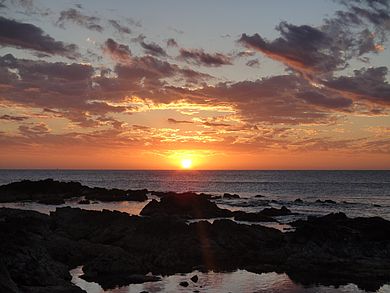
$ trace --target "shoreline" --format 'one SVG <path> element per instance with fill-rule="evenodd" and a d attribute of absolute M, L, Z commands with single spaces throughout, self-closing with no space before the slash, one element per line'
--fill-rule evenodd
<path fill-rule="evenodd" d="M 37 182 L 27 181 L 0 187 L 0 198 L 23 200 L 27 198 L 49 204 L 49 196 L 59 199 L 74 198 L 75 192 L 79 195 L 78 208 L 65 207 L 57 208 L 48 215 L 28 210 L 0 208 L 0 237 L 5 240 L 0 243 L 0 289 L 6 292 L 75 292 L 83 292 L 80 288 L 73 285 L 69 270 L 83 265 L 83 280 L 99 283 L 104 289 L 136 283 L 159 281 L 161 277 L 196 271 L 232 272 L 243 270 L 257 274 L 272 272 L 285 273 L 293 282 L 306 286 L 317 284 L 328 286 L 340 286 L 352 283 L 365 290 L 375 291 L 385 284 L 390 284 L 390 221 L 377 217 L 364 217 L 350 218 L 342 213 L 334 213 L 323 216 L 295 220 L 289 223 L 294 229 L 282 232 L 276 229 L 264 226 L 263 223 L 280 223 L 284 217 L 294 216 L 296 211 L 285 208 L 265 207 L 259 212 L 234 211 L 219 207 L 215 202 L 220 199 L 210 194 L 163 192 L 152 192 L 145 190 L 94 189 L 74 182 L 61 182 L 50 180 Z M 90 200 L 89 206 L 96 197 L 116 204 L 133 200 L 144 205 L 138 216 L 116 211 L 97 211 L 80 209 L 88 205 L 80 201 Z M 239 196 L 234 194 L 223 194 L 226 201 L 239 201 Z M 148 198 L 151 193 L 155 198 Z"/>

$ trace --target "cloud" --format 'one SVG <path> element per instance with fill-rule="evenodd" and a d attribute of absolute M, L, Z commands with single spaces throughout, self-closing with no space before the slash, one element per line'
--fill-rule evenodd
<path fill-rule="evenodd" d="M 331 109 L 346 109 L 352 106 L 353 102 L 352 100 L 347 98 L 341 97 L 330 97 L 317 91 L 306 91 L 308 92 L 303 92 L 296 95 L 297 98 L 302 99 L 308 103 L 310 104 L 319 106 Z"/>
<path fill-rule="evenodd" d="M 73 22 L 73 23 L 86 28 L 90 30 L 101 32 L 105 29 L 99 24 L 100 20 L 100 18 L 93 16 L 88 16 L 81 13 L 80 11 L 73 8 L 71 8 L 67 10 L 61 11 L 59 19 L 58 18 L 57 23 L 60 27 L 64 27 L 65 23 L 68 22 Z"/>
<path fill-rule="evenodd" d="M 166 57 L 167 55 L 166 51 L 159 45 L 153 42 L 149 43 L 147 43 L 143 41 L 141 41 L 140 44 L 147 54 L 160 57 Z"/>
<path fill-rule="evenodd" d="M 256 68 L 260 67 L 260 61 L 257 59 L 250 59 L 252 60 L 248 60 L 246 63 L 247 66 Z"/>
<path fill-rule="evenodd" d="M 101 123 L 98 118 L 112 112 L 124 112 L 127 108 L 109 105 L 104 101 L 91 100 L 91 94 L 93 87 L 93 78 L 94 70 L 93 66 L 74 63 L 70 64 L 59 62 L 52 63 L 44 61 L 38 61 L 22 59 L 17 59 L 9 54 L 0 58 L 0 100 L 27 107 L 39 108 L 54 111 L 55 115 L 64 117 L 86 127 L 94 126 Z"/>
<path fill-rule="evenodd" d="M 181 48 L 180 51 L 179 59 L 183 60 L 189 63 L 192 63 L 198 65 L 202 65 L 212 67 L 218 67 L 224 65 L 232 65 L 232 61 L 230 57 L 221 53 L 216 53 L 212 54 L 204 52 L 204 50 L 202 49 L 187 49 Z"/>
<path fill-rule="evenodd" d="M 109 38 L 110 39 L 107 39 L 103 46 L 103 49 L 104 53 L 109 54 L 112 59 L 117 61 L 120 62 L 125 63 L 130 61 L 132 55 L 131 51 L 128 46 L 115 42 L 113 39 Z"/>
<path fill-rule="evenodd" d="M 109 21 L 109 22 L 115 30 L 121 34 L 131 34 L 131 32 L 130 28 L 127 27 L 120 24 L 118 21 L 112 19 L 110 20 Z"/>
<path fill-rule="evenodd" d="M 172 118 L 168 118 L 168 120 L 167 121 L 172 124 L 191 124 L 194 122 L 190 121 L 182 120 L 177 120 Z"/>
<path fill-rule="evenodd" d="M 1 116 L 0 115 L 0 120 L 13 121 L 23 121 L 28 119 L 28 117 L 24 116 L 15 116 L 6 114 Z"/>
<path fill-rule="evenodd" d="M 367 53 L 377 53 L 381 51 L 390 31 L 390 4 L 384 0 L 359 0 L 347 1 L 339 0 L 348 10 L 341 10 L 336 12 L 334 17 L 325 19 L 323 25 L 317 27 L 306 25 L 297 26 L 283 21 L 275 28 L 280 32 L 280 37 L 271 41 L 265 39 L 257 33 L 252 35 L 242 34 L 238 42 L 251 49 L 256 50 L 275 60 L 283 63 L 290 68 L 304 74 L 307 78 L 314 79 L 319 75 L 329 77 L 336 71 L 341 70 L 349 66 L 349 61 L 353 59 L 368 60 Z"/>
<path fill-rule="evenodd" d="M 20 125 L 18 128 L 20 133 L 24 136 L 30 137 L 41 136 L 46 134 L 50 132 L 50 130 L 48 126 L 45 123 L 41 122 L 39 123 L 33 123 L 29 125 Z"/>
<path fill-rule="evenodd" d="M 178 47 L 178 44 L 176 40 L 172 38 L 168 39 L 166 43 L 168 47 Z"/>
<path fill-rule="evenodd" d="M 358 100 L 362 99 L 367 101 L 384 105 L 390 106 L 390 85 L 387 81 L 386 77 L 389 69 L 383 65 L 382 67 L 364 68 L 354 71 L 354 76 L 342 76 L 333 78 L 324 83 L 325 85 L 340 92 L 342 94 L 353 97 L 354 99 Z"/>
<path fill-rule="evenodd" d="M 75 44 L 65 44 L 62 42 L 54 40 L 52 37 L 44 33 L 42 29 L 32 24 L 18 22 L 14 20 L 7 19 L 0 16 L 0 46 L 7 46 L 22 49 L 28 49 L 40 53 L 51 55 L 58 55 L 67 57 L 73 59 L 79 57 L 78 48 Z"/>

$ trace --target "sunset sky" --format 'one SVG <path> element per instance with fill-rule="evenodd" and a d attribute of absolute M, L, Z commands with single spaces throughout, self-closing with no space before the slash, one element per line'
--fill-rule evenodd
<path fill-rule="evenodd" d="M 390 169 L 390 75 L 388 71 L 390 64 L 390 0 L 325 0 L 321 1 L 301 0 L 191 1 L 187 0 L 109 1 L 66 1 L 0 0 L 0 168 L 147 169 L 180 169 L 183 159 L 195 169 Z"/>

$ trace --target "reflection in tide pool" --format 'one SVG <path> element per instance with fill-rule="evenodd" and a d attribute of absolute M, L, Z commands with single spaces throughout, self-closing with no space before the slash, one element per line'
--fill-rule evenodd
<path fill-rule="evenodd" d="M 73 283 L 89 293 L 101 293 L 105 292 L 116 293 L 125 293 L 146 291 L 150 293 L 159 292 L 208 292 L 212 293 L 235 292 L 249 293 L 256 292 L 266 292 L 311 293 L 318 292 L 322 293 L 345 292 L 351 292 L 362 293 L 367 291 L 361 290 L 355 285 L 351 284 L 335 288 L 331 286 L 322 286 L 304 287 L 295 283 L 285 274 L 269 273 L 257 274 L 242 270 L 226 273 L 219 273 L 211 272 L 207 273 L 195 272 L 188 274 L 178 274 L 162 278 L 160 282 L 149 282 L 142 284 L 134 284 L 110 290 L 103 290 L 99 284 L 85 281 L 79 277 L 83 274 L 81 266 L 70 271 Z M 376 292 L 381 293 L 390 293 L 390 285 L 384 285 Z M 189 279 L 196 274 L 199 278 L 198 282 L 194 283 Z M 190 286 L 186 287 L 179 286 L 182 281 L 188 282 Z"/>

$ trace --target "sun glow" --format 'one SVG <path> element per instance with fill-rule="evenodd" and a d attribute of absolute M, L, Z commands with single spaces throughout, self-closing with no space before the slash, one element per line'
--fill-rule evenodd
<path fill-rule="evenodd" d="M 192 160 L 190 159 L 182 159 L 181 161 L 181 165 L 183 169 L 190 169 L 192 166 Z"/>

